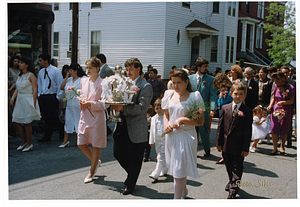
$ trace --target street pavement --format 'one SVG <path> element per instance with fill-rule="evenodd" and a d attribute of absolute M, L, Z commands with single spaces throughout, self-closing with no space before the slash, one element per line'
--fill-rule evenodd
<path fill-rule="evenodd" d="M 57 132 L 55 132 L 51 142 L 43 143 L 36 142 L 42 137 L 43 133 L 33 133 L 33 140 L 34 150 L 29 152 L 22 152 L 16 150 L 20 143 L 20 138 L 12 138 L 8 140 L 8 204 L 14 205 L 13 201 L 26 200 L 101 200 L 99 199 L 117 201 L 121 199 L 136 201 L 143 199 L 173 199 L 173 178 L 169 175 L 162 177 L 156 182 L 148 177 L 155 168 L 156 162 L 156 155 L 154 147 L 151 151 L 150 161 L 143 163 L 141 172 L 135 189 L 132 195 L 122 195 L 123 183 L 126 177 L 126 173 L 120 166 L 113 156 L 113 139 L 111 134 L 107 138 L 107 147 L 101 150 L 102 166 L 99 168 L 94 181 L 87 184 L 83 182 L 89 170 L 90 162 L 76 145 L 76 134 L 71 134 L 70 139 L 70 146 L 66 148 L 57 148 L 61 143 L 58 138 Z M 279 155 L 271 156 L 272 146 L 264 141 L 258 145 L 259 152 L 249 154 L 244 160 L 244 171 L 242 179 L 242 186 L 236 199 L 286 199 L 284 203 L 297 201 L 297 142 L 293 140 L 293 146 L 286 149 L 286 155 Z M 218 119 L 213 119 L 211 137 L 211 156 L 207 158 L 203 156 L 203 146 L 198 144 L 197 166 L 200 178 L 196 179 L 188 177 L 187 186 L 189 192 L 186 200 L 209 199 L 226 199 L 228 194 L 224 189 L 228 181 L 225 165 L 215 163 L 221 158 L 221 153 L 216 150 L 215 139 Z M 254 205 L 259 205 L 260 201 L 251 201 Z M 112 130 L 115 123 L 110 122 L 109 125 Z M 150 203 L 144 202 L 140 205 L 146 205 Z M 240 205 L 250 204 L 248 202 L 244 202 Z"/>

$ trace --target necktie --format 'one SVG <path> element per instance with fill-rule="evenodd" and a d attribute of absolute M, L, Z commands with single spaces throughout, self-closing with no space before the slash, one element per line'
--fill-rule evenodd
<path fill-rule="evenodd" d="M 233 116 L 234 118 L 237 112 L 237 105 L 235 105 L 233 109 Z"/>
<path fill-rule="evenodd" d="M 201 77 L 198 77 L 198 84 L 199 86 L 202 80 Z"/>
<path fill-rule="evenodd" d="M 46 75 L 49 79 L 49 83 L 48 88 L 49 90 L 51 86 L 51 80 L 49 76 L 46 68 L 45 69 L 44 79 L 46 79 Z"/>

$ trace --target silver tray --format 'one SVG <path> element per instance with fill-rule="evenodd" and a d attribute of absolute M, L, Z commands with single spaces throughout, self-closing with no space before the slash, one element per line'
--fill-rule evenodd
<path fill-rule="evenodd" d="M 122 102 L 113 102 L 105 101 L 105 104 L 114 105 L 127 105 L 134 104 L 134 102 L 128 102 L 130 103 Z"/>

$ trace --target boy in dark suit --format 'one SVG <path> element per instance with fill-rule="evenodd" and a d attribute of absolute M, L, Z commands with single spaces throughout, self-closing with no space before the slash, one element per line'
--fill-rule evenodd
<path fill-rule="evenodd" d="M 242 175 L 243 171 L 243 164 L 244 158 L 248 155 L 249 151 L 249 147 L 252 135 L 252 126 L 253 116 L 252 111 L 250 108 L 243 104 L 243 100 L 246 96 L 247 89 L 245 85 L 239 82 L 232 85 L 230 94 L 233 98 L 233 102 L 222 107 L 218 125 L 216 141 L 217 150 L 222 153 L 223 159 L 224 157 L 227 173 L 228 173 L 229 181 L 225 188 L 226 191 L 229 191 L 228 199 L 235 198 L 239 188 L 237 181 L 241 180 Z"/>

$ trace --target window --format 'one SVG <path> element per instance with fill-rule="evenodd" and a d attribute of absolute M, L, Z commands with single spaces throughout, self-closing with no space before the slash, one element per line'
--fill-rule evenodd
<path fill-rule="evenodd" d="M 230 48 L 230 38 L 231 37 L 227 36 L 226 45 L 226 58 L 225 62 L 228 63 L 229 63 Z"/>
<path fill-rule="evenodd" d="M 228 2 L 228 15 L 231 15 L 231 2 Z"/>
<path fill-rule="evenodd" d="M 177 33 L 177 45 L 179 46 L 181 42 L 181 35 L 180 28 Z"/>
<path fill-rule="evenodd" d="M 184 7 L 190 9 L 190 2 L 182 2 L 182 7 Z"/>
<path fill-rule="evenodd" d="M 221 2 L 213 2 L 213 13 L 219 13 L 219 3 Z"/>
<path fill-rule="evenodd" d="M 91 2 L 91 8 L 101 8 L 101 2 Z"/>
<path fill-rule="evenodd" d="M 72 33 L 70 30 L 69 35 L 69 51 L 73 50 L 72 49 Z"/>
<path fill-rule="evenodd" d="M 258 18 L 264 19 L 264 2 L 258 2 L 258 6 L 257 15 Z"/>
<path fill-rule="evenodd" d="M 58 11 L 59 9 L 59 3 L 54 3 L 53 8 L 54 11 Z"/>
<path fill-rule="evenodd" d="M 239 11 L 242 11 L 242 8 L 241 10 L 242 6 L 242 2 L 239 2 Z"/>
<path fill-rule="evenodd" d="M 233 63 L 234 49 L 234 37 L 231 37 L 231 45 L 230 58 L 230 63 Z"/>
<path fill-rule="evenodd" d="M 212 35 L 211 42 L 211 57 L 210 62 L 217 62 L 218 45 L 218 36 L 216 35 Z"/>
<path fill-rule="evenodd" d="M 235 17 L 236 9 L 236 2 L 233 2 L 232 5 L 232 16 Z"/>
<path fill-rule="evenodd" d="M 263 28 L 262 26 L 258 26 L 256 30 L 256 48 L 257 48 L 261 49 L 262 47 L 263 33 Z"/>
<path fill-rule="evenodd" d="M 91 57 L 95 56 L 100 53 L 100 31 L 91 31 Z"/>
<path fill-rule="evenodd" d="M 69 6 L 69 10 L 72 10 L 72 3 L 70 1 Z"/>
<path fill-rule="evenodd" d="M 250 3 L 248 2 L 246 2 L 246 14 L 249 14 L 250 7 Z"/>
<path fill-rule="evenodd" d="M 59 32 L 54 32 L 53 35 L 53 57 L 58 57 L 59 55 Z"/>

